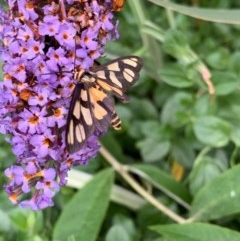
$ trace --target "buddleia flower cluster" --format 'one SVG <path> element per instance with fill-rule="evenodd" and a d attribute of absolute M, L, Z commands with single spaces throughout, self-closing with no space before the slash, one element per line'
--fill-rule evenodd
<path fill-rule="evenodd" d="M 66 184 L 67 173 L 72 166 L 86 163 L 91 158 L 95 156 L 99 149 L 96 135 L 91 136 L 83 149 L 71 155 L 67 152 L 65 144 L 65 133 L 67 114 L 71 99 L 71 95 L 76 83 L 73 77 L 73 73 L 76 66 L 86 71 L 95 63 L 93 62 L 104 54 L 103 48 L 108 41 L 118 38 L 117 23 L 114 19 L 112 1 L 82 0 L 8 0 L 9 11 L 0 10 L 1 60 L 3 64 L 3 80 L 0 84 L 0 132 L 7 135 L 8 141 L 11 145 L 13 152 L 17 157 L 17 162 L 5 170 L 5 175 L 9 178 L 9 182 L 5 185 L 5 189 L 10 199 L 14 204 L 18 204 L 22 207 L 28 207 L 34 210 L 42 209 L 53 205 L 53 197 L 60 187 Z"/>

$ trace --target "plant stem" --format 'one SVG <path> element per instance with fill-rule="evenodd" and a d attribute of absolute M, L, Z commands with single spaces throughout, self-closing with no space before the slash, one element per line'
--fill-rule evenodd
<path fill-rule="evenodd" d="M 109 162 L 116 172 L 118 172 L 131 187 L 140 195 L 144 198 L 155 207 L 166 215 L 170 218 L 178 223 L 184 223 L 186 220 L 179 216 L 171 210 L 166 207 L 161 203 L 154 197 L 151 195 L 135 181 L 132 177 L 128 172 L 126 167 L 120 164 L 108 151 L 108 150 L 101 145 L 100 152 L 103 157 Z"/>

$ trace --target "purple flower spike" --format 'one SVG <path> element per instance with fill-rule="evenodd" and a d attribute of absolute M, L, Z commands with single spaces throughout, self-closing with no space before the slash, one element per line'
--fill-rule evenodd
<path fill-rule="evenodd" d="M 98 132 L 91 136 L 81 150 L 73 154 L 69 154 L 66 149 L 65 142 L 66 121 L 72 93 L 76 83 L 73 74 L 76 69 L 88 70 L 93 64 L 95 60 L 104 54 L 104 46 L 108 40 L 113 40 L 118 37 L 117 24 L 113 20 L 111 1 L 98 1 L 94 0 L 82 1 L 64 0 L 56 1 L 8 0 L 9 9 L 6 13 L 0 8 L 0 35 L 1 39 L 0 48 L 4 77 L 0 85 L 0 132 L 10 136 L 9 142 L 12 146 L 13 151 L 17 158 L 17 163 L 5 170 L 5 175 L 9 178 L 9 182 L 5 185 L 5 189 L 11 201 L 24 208 L 29 208 L 33 210 L 43 209 L 47 207 L 53 206 L 52 198 L 67 181 L 68 172 L 72 166 L 87 164 L 90 158 L 94 157 L 99 150 L 98 139 Z"/>

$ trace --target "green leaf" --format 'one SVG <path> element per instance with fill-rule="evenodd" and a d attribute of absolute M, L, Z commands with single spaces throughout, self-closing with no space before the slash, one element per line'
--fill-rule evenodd
<path fill-rule="evenodd" d="M 159 117 L 158 116 L 158 112 L 156 108 L 151 101 L 147 99 L 131 98 L 131 100 L 129 104 L 127 105 L 129 105 L 131 109 L 134 114 L 134 118 L 145 119 L 153 118 L 152 119 Z"/>
<path fill-rule="evenodd" d="M 161 142 L 170 140 L 173 137 L 174 133 L 175 130 L 168 125 L 164 125 L 162 124 L 158 121 L 152 121 L 151 120 L 142 122 L 141 121 L 140 130 L 144 137 L 148 138 L 148 137 L 153 139 L 157 141 L 155 142 Z M 142 137 L 141 139 L 143 139 Z"/>
<path fill-rule="evenodd" d="M 237 184 L 240 183 L 240 166 L 236 166 L 231 169 L 226 171 L 205 186 L 198 192 L 193 201 L 190 213 L 191 217 L 195 220 L 209 220 L 221 218 L 235 213 L 239 213 L 240 211 L 239 198 L 240 200 L 240 186 Z"/>
<path fill-rule="evenodd" d="M 177 92 L 172 96 L 170 97 L 163 107 L 162 112 L 161 118 L 163 123 L 165 124 L 172 125 L 175 127 L 177 127 L 181 126 L 189 121 L 191 116 L 190 110 L 192 105 L 193 100 L 192 96 L 188 93 L 182 92 Z"/>
<path fill-rule="evenodd" d="M 144 140 L 137 143 L 137 147 L 139 148 L 144 161 L 148 162 L 152 162 L 160 160 L 169 152 L 170 148 L 170 142 L 168 141 L 163 141 L 151 138 L 148 138 Z"/>
<path fill-rule="evenodd" d="M 176 161 L 180 163 L 186 167 L 191 167 L 195 159 L 195 157 L 192 144 L 188 139 L 178 140 L 180 139 L 175 138 L 172 144 L 171 153 L 171 154 Z"/>
<path fill-rule="evenodd" d="M 145 121 L 141 121 L 138 120 L 134 121 L 133 120 L 131 127 L 128 131 L 129 135 L 135 139 L 142 139 L 144 137 L 142 133 L 142 123 Z"/>
<path fill-rule="evenodd" d="M 161 234 L 172 241 L 239 241 L 240 239 L 240 235 L 238 232 L 211 224 L 197 223 L 193 223 L 189 224 L 179 224 L 163 225 L 155 226 L 151 227 L 151 229 Z"/>
<path fill-rule="evenodd" d="M 166 52 L 179 60 L 186 65 L 192 64 L 198 60 L 197 56 L 193 53 L 189 45 L 185 34 L 175 29 L 169 29 L 165 34 L 164 43 L 163 47 L 165 51 Z"/>
<path fill-rule="evenodd" d="M 235 91 L 239 85 L 239 83 L 240 83 L 238 78 L 235 74 L 228 72 L 217 72 L 212 74 L 212 81 L 215 87 L 215 94 L 220 96 L 221 95 L 227 95 Z"/>
<path fill-rule="evenodd" d="M 112 132 L 109 131 L 100 139 L 103 144 L 107 149 L 111 149 L 111 154 L 118 158 L 119 161 L 123 162 L 125 161 L 125 157 L 122 151 L 122 148 L 120 144 L 114 136 Z"/>
<path fill-rule="evenodd" d="M 172 177 L 161 170 L 152 165 L 148 165 L 136 164 L 130 166 L 130 170 L 140 176 L 149 181 L 156 187 L 165 193 L 169 196 L 170 196 L 177 201 L 181 203 L 183 204 L 181 205 L 187 206 L 186 203 L 189 203 L 191 199 L 191 196 L 186 187 L 182 184 L 176 181 Z"/>
<path fill-rule="evenodd" d="M 113 180 L 113 170 L 104 170 L 96 175 L 83 189 L 79 190 L 73 198 L 65 207 L 63 211 L 54 228 L 53 234 L 54 240 L 65 241 L 71 236 L 74 236 L 76 240 L 82 240 L 95 241 L 106 212 L 108 206 Z"/>
<path fill-rule="evenodd" d="M 229 10 L 207 9 L 195 7 L 190 7 L 172 3 L 170 1 L 160 0 L 148 0 L 151 2 L 155 3 L 155 4 L 180 13 L 199 19 L 207 20 L 208 21 L 225 23 L 232 24 L 240 24 L 240 20 L 239 18 L 240 14 L 240 10 Z"/>
<path fill-rule="evenodd" d="M 153 92 L 154 94 L 153 99 L 154 97 L 154 101 L 158 107 L 162 108 L 162 107 L 168 98 L 174 94 L 175 94 L 176 90 L 176 88 L 174 88 L 168 85 L 164 84 L 165 85 L 159 85 L 155 88 L 154 88 Z"/>
<path fill-rule="evenodd" d="M 229 64 L 230 55 L 229 50 L 228 50 L 225 48 L 219 48 L 215 51 L 213 52 L 209 52 L 211 53 L 207 55 L 206 60 L 209 65 L 213 68 L 218 70 L 222 70 L 226 69 Z"/>
<path fill-rule="evenodd" d="M 140 208 L 137 213 L 137 219 L 138 229 L 140 228 L 145 231 L 149 233 L 148 228 L 150 226 L 156 225 L 160 223 L 164 223 L 169 221 L 168 217 L 164 214 L 158 211 L 156 207 L 149 203 L 147 203 Z M 161 204 L 166 205 L 166 206 L 171 205 L 171 208 L 174 206 L 170 204 L 172 202 L 166 197 L 164 197 L 160 199 Z"/>
<path fill-rule="evenodd" d="M 138 235 L 137 230 L 133 221 L 130 217 L 125 216 L 122 214 L 118 214 L 114 216 L 114 223 L 115 225 L 119 225 L 123 227 L 126 232 L 127 232 L 129 237 L 130 237 L 130 240 L 136 240 Z"/>
<path fill-rule="evenodd" d="M 113 225 L 115 226 L 111 227 L 107 234 L 106 239 L 106 241 L 131 241 L 131 240 L 126 230 L 120 225 Z"/>
<path fill-rule="evenodd" d="M 238 75 L 239 77 L 240 73 L 240 68 L 239 64 L 240 60 L 240 51 L 235 51 L 237 52 L 232 53 L 229 64 L 230 71 L 231 71 Z"/>
<path fill-rule="evenodd" d="M 198 158 L 198 160 L 195 164 L 189 176 L 189 182 L 191 193 L 196 193 L 204 186 L 212 180 L 218 176 L 227 168 L 221 160 L 207 156 L 203 156 L 202 158 Z"/>
<path fill-rule="evenodd" d="M 164 40 L 164 37 L 165 33 L 161 28 L 152 22 L 150 21 L 145 21 L 141 27 L 141 32 L 142 32 L 148 35 L 161 42 L 165 41 Z"/>
<path fill-rule="evenodd" d="M 22 231 L 27 231 L 29 227 L 28 224 L 28 218 L 32 211 L 31 211 L 27 209 L 22 209 L 16 208 L 11 211 L 10 210 L 9 216 L 11 220 L 18 229 Z"/>
<path fill-rule="evenodd" d="M 123 214 L 119 214 L 115 216 L 114 217 L 114 224 L 110 229 L 107 234 L 106 239 L 106 241 L 129 241 L 138 240 L 138 237 L 136 228 L 134 225 L 134 223 L 131 218 L 121 215 Z"/>
<path fill-rule="evenodd" d="M 161 137 L 163 137 L 164 128 L 159 121 L 151 120 L 147 120 L 142 122 L 141 121 L 140 130 L 137 131 L 139 131 L 146 137 L 154 137 L 156 138 L 161 136 L 160 140 L 165 140 Z"/>
<path fill-rule="evenodd" d="M 215 147 L 221 147 L 226 145 L 229 141 L 231 133 L 231 125 L 227 122 L 219 118 L 212 116 L 203 116 L 205 117 L 201 117 L 195 121 L 194 126 L 194 132 L 198 140 L 207 145 L 209 145 Z"/>
<path fill-rule="evenodd" d="M 217 102 L 215 102 L 211 101 L 211 97 L 212 98 L 209 94 L 205 94 L 207 95 L 204 95 L 199 98 L 197 98 L 193 108 L 193 115 L 199 117 L 207 115 L 210 115 L 216 113 L 217 106 Z"/>
<path fill-rule="evenodd" d="M 238 127 L 234 127 L 232 130 L 231 136 L 231 140 L 233 141 L 236 146 L 240 147 L 240 128 Z"/>
<path fill-rule="evenodd" d="M 0 197 L 1 203 L 0 208 L 6 212 L 8 213 L 10 210 L 15 210 L 16 208 L 17 207 L 13 206 L 11 202 L 9 202 L 9 200 L 8 196 L 7 196 L 5 191 L 1 190 L 0 193 Z M 5 179 L 3 179 L 3 174 L 2 177 L 0 178 L 2 178 L 1 182 L 2 184 Z M 0 170 L 3 170 L 3 167 L 1 167 L 2 169 Z M 1 159 L 0 162 L 2 161 Z"/>
<path fill-rule="evenodd" d="M 235 91 L 237 92 L 234 92 L 230 95 L 219 98 L 218 105 L 219 106 L 218 111 L 218 115 L 222 117 L 223 119 L 228 120 L 228 122 L 232 124 L 232 130 L 233 132 L 235 127 L 239 127 L 240 119 L 240 114 L 239 116 L 240 110 L 240 106 L 239 91 Z"/>
<path fill-rule="evenodd" d="M 175 87 L 180 88 L 184 88 L 192 86 L 194 84 L 188 77 L 185 69 L 182 67 L 178 65 L 174 64 L 168 64 L 170 65 L 165 65 L 159 72 L 160 75 L 163 81 L 168 84 Z"/>
<path fill-rule="evenodd" d="M 3 232 L 10 232 L 12 227 L 10 218 L 8 217 L 7 213 L 6 213 L 2 210 L 0 210 L 0 230 L 1 234 Z"/>

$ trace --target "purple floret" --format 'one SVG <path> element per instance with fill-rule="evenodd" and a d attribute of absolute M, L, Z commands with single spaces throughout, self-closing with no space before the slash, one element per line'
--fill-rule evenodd
<path fill-rule="evenodd" d="M 83 2 L 79 1 L 65 0 L 59 1 L 59 5 L 53 1 L 48 5 L 46 1 L 24 0 L 8 0 L 9 9 L 6 13 L 0 8 L 0 16 L 1 60 L 3 64 L 3 81 L 0 85 L 0 133 L 7 134 L 14 153 L 17 157 L 17 163 L 6 169 L 5 174 L 10 181 L 5 185 L 5 189 L 13 203 L 36 210 L 53 206 L 52 198 L 62 185 L 66 185 L 68 172 L 72 166 L 85 164 L 96 155 L 99 149 L 98 140 L 98 134 L 94 133 L 87 141 L 86 145 L 76 153 L 70 154 L 66 151 L 65 138 L 66 120 L 71 98 L 76 82 L 73 75 L 75 68 L 87 70 L 92 66 L 95 60 L 103 55 L 105 43 L 118 37 L 117 30 L 117 24 L 113 22 L 113 15 L 111 11 L 111 5 L 93 0 Z M 33 194 L 29 199 L 29 193 Z"/>

